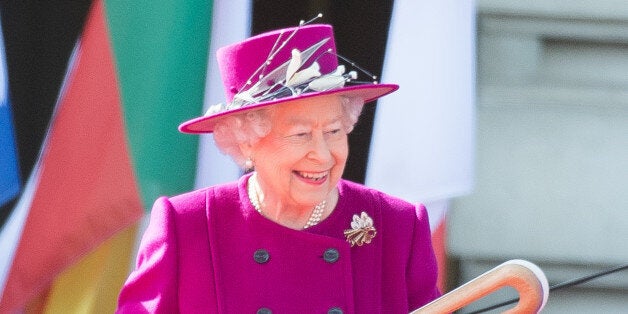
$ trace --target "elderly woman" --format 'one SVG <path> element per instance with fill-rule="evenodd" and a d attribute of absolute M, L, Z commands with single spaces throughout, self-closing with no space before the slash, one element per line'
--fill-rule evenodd
<path fill-rule="evenodd" d="M 178 196 L 159 198 L 153 206 L 150 224 L 142 240 L 135 271 L 129 277 L 120 294 L 118 311 L 128 313 L 158 312 L 167 313 L 407 313 L 439 296 L 436 286 L 437 267 L 431 245 L 428 221 L 425 209 L 369 188 L 341 179 L 348 155 L 347 135 L 352 130 L 365 103 L 395 91 L 398 85 L 356 81 L 357 74 L 338 65 L 332 29 L 329 25 L 304 25 L 256 36 L 217 51 L 228 102 L 211 107 L 205 115 L 183 123 L 179 129 L 186 133 L 213 133 L 218 147 L 249 171 L 236 182 L 202 189 Z"/>

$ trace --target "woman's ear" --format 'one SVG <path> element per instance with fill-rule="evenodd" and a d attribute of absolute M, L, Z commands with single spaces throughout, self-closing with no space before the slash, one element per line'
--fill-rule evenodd
<path fill-rule="evenodd" d="M 242 153 L 242 154 L 245 158 L 243 166 L 246 173 L 247 172 L 252 171 L 254 168 L 253 149 L 251 144 L 245 143 L 247 144 L 241 143 L 239 146 Z"/>
<path fill-rule="evenodd" d="M 253 155 L 254 148 L 253 150 L 253 145 L 247 142 L 248 143 L 240 143 L 239 146 L 243 156 L 249 159 L 252 159 L 254 154 Z"/>

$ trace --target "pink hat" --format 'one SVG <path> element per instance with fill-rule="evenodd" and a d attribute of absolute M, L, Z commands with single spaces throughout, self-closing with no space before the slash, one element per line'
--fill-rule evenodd
<path fill-rule="evenodd" d="M 344 65 L 339 64 L 331 25 L 307 25 L 268 32 L 252 37 L 244 41 L 221 48 L 217 52 L 217 58 L 226 96 L 226 104 L 218 104 L 209 108 L 205 115 L 186 121 L 179 126 L 179 131 L 186 133 L 212 133 L 217 118 L 233 113 L 267 106 L 287 103 L 291 101 L 329 95 L 344 95 L 362 98 L 366 103 L 399 89 L 397 84 L 380 84 L 375 81 L 365 82 L 356 82 L 357 74 L 354 70 L 346 73 Z"/>

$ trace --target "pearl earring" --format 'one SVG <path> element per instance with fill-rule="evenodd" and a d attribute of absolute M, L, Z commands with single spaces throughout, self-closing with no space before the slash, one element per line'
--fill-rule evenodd
<path fill-rule="evenodd" d="M 244 167 L 245 165 L 245 171 L 249 171 L 253 170 L 254 166 L 253 161 L 251 157 L 248 157 L 245 162 Z"/>

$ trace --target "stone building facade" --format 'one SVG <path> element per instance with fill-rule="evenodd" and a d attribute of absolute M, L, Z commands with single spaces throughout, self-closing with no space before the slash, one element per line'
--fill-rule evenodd
<path fill-rule="evenodd" d="M 628 2 L 609 0 L 562 1 L 556 0 L 517 1 L 511 0 L 478 0 L 477 5 L 477 119 L 476 183 L 473 194 L 453 200 L 448 222 L 449 253 L 456 263 L 457 281 L 452 285 L 458 285 L 508 259 L 523 258 L 534 262 L 545 271 L 551 285 L 628 263 Z M 544 313 L 625 313 L 628 309 L 628 272 L 624 271 L 574 288 L 553 292 Z M 477 308 L 502 300 L 513 293 L 507 289 L 469 308 Z"/>

